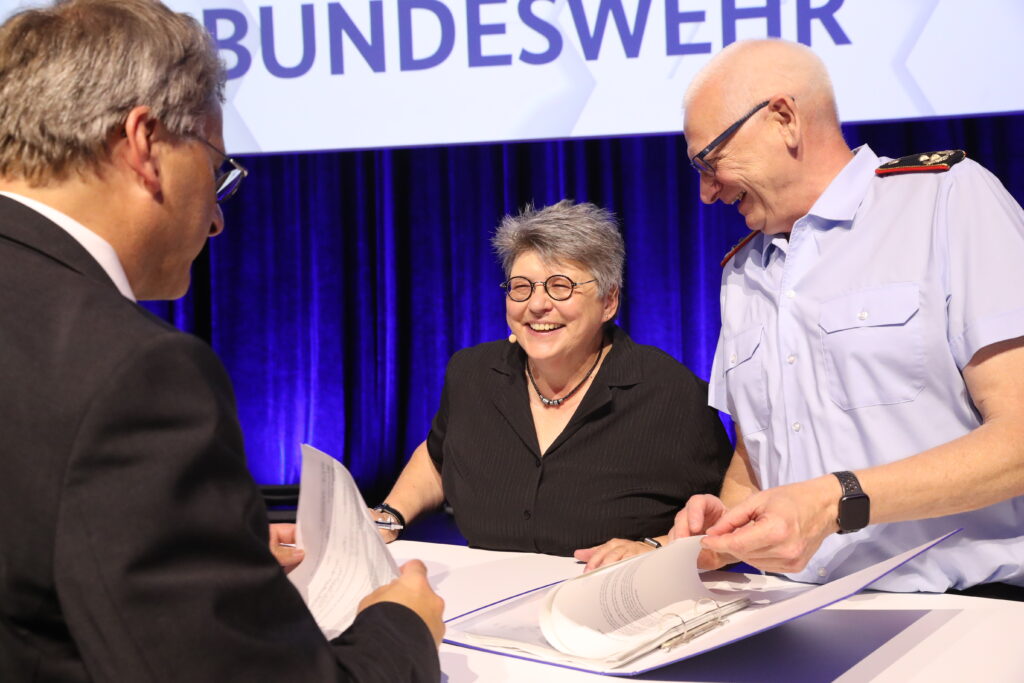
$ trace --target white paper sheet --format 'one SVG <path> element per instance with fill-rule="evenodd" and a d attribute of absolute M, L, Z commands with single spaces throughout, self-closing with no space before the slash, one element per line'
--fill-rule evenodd
<path fill-rule="evenodd" d="M 326 453 L 304 444 L 302 448 L 302 466 L 299 503 L 297 513 L 297 545 L 305 551 L 305 559 L 288 576 L 299 591 L 327 639 L 334 638 L 346 629 L 355 618 L 359 601 L 374 589 L 391 581 L 399 575 L 397 565 L 377 531 L 355 482 L 345 467 Z"/>

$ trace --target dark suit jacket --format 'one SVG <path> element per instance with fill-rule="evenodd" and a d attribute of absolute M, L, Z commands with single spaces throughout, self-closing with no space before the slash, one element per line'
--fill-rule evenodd
<path fill-rule="evenodd" d="M 345 635 L 329 644 L 267 549 L 267 521 L 260 495 L 247 471 L 230 383 L 219 361 L 204 343 L 169 326 L 121 296 L 99 265 L 63 230 L 21 204 L 0 195 L 0 674 L 1 681 L 211 681 L 438 680 L 438 658 L 426 625 L 409 609 L 391 602 L 366 609 Z"/>

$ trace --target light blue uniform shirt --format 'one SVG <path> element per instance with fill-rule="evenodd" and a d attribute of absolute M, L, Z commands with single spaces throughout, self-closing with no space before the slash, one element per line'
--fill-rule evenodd
<path fill-rule="evenodd" d="M 1024 336 L 1024 212 L 993 175 L 968 158 L 945 172 L 907 173 L 878 178 L 873 172 L 883 161 L 864 145 L 787 236 L 759 234 L 725 266 L 721 294 L 722 327 L 710 380 L 710 404 L 737 419 L 761 489 L 810 479 L 833 471 L 855 470 L 896 461 L 960 437 L 981 424 L 960 372 L 979 349 L 998 341 Z M 822 582 L 845 575 L 963 526 L 964 531 L 875 583 L 872 588 L 896 591 L 938 591 L 999 580 L 1024 585 L 1024 496 L 973 512 L 926 520 L 874 525 L 854 534 L 829 536 L 803 572 L 789 575 L 799 581 Z"/>

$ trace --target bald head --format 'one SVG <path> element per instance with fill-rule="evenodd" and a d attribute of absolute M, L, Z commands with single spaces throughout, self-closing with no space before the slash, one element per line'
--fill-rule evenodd
<path fill-rule="evenodd" d="M 824 63 L 812 50 L 801 44 L 780 40 L 752 40 L 733 43 L 714 56 L 694 78 L 687 90 L 684 99 L 684 107 L 688 112 L 694 102 L 715 107 L 724 119 L 737 119 L 753 106 L 773 95 L 789 95 L 798 102 L 807 122 L 838 129 L 839 123 L 832 84 Z"/>
<path fill-rule="evenodd" d="M 685 131 L 689 157 L 701 173 L 701 198 L 706 204 L 719 201 L 736 206 L 750 229 L 772 234 L 789 232 L 794 222 L 808 210 L 852 156 L 840 130 L 831 83 L 823 63 L 811 50 L 799 44 L 776 40 L 738 42 L 722 50 L 697 75 L 685 94 Z"/>

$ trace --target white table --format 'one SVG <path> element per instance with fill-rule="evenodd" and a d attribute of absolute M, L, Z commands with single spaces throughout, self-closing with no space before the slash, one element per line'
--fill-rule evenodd
<path fill-rule="evenodd" d="M 644 675 L 638 680 L 723 682 L 756 681 L 876 681 L 937 683 L 947 681 L 1024 681 L 1024 603 L 941 594 L 899 594 L 867 592 L 748 639 Z M 478 550 L 460 546 L 400 540 L 389 547 L 399 563 L 415 558 L 425 561 L 433 587 L 445 600 L 446 620 L 508 596 L 575 575 L 582 569 L 570 558 Z M 443 644 L 440 653 L 444 679 L 453 683 L 519 681 L 535 683 L 609 680 L 595 675 Z M 785 580 L 773 577 L 781 586 Z"/>

